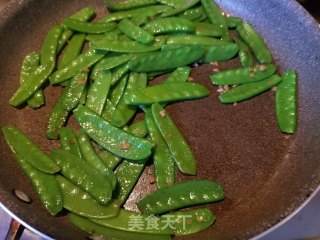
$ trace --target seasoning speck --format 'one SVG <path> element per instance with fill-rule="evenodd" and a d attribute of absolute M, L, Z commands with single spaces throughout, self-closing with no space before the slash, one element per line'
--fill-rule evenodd
<path fill-rule="evenodd" d="M 189 78 L 188 76 L 188 81 L 190 82 L 194 81 L 194 78 L 190 76 Z"/>
<path fill-rule="evenodd" d="M 217 73 L 218 72 L 220 71 L 219 68 L 213 68 L 213 70 L 212 68 L 213 72 Z"/>
<path fill-rule="evenodd" d="M 274 92 L 278 90 L 278 88 L 279 87 L 276 86 L 272 87 L 272 91 L 274 91 Z"/>
<path fill-rule="evenodd" d="M 218 66 L 218 62 L 216 61 L 212 62 L 210 62 L 210 65 L 217 66 Z"/>
<path fill-rule="evenodd" d="M 120 149 L 122 150 L 126 150 L 130 149 L 131 145 L 125 140 L 121 142 L 120 145 Z"/>
<path fill-rule="evenodd" d="M 258 67 L 259 71 L 263 71 L 262 72 L 266 70 L 266 65 L 262 64 L 261 63 Z"/>
<path fill-rule="evenodd" d="M 159 113 L 161 117 L 165 117 L 166 115 L 166 111 L 165 110 L 161 110 Z"/>

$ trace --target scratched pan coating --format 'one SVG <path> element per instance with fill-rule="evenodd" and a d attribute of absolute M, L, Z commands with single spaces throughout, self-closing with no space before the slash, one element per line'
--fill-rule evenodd
<path fill-rule="evenodd" d="M 200 233 L 178 239 L 246 239 L 260 233 L 277 223 L 301 205 L 317 187 L 320 181 L 320 162 L 317 158 L 320 154 L 320 100 L 319 96 L 320 82 L 319 70 L 320 48 L 320 34 L 317 24 L 295 1 L 272 0 L 268 1 L 242 0 L 219 0 L 218 2 L 227 12 L 245 19 L 252 23 L 264 38 L 272 51 L 280 72 L 290 69 L 296 69 L 299 75 L 298 106 L 299 123 L 297 134 L 288 137 L 279 132 L 275 118 L 274 103 L 274 92 L 269 91 L 251 100 L 234 105 L 224 105 L 218 102 L 217 88 L 211 85 L 208 75 L 212 73 L 215 66 L 210 65 L 202 66 L 192 70 L 192 78 L 210 88 L 210 97 L 200 100 L 183 102 L 167 107 L 168 111 L 185 136 L 196 156 L 198 168 L 197 179 L 210 179 L 220 182 L 225 188 L 225 200 L 216 204 L 208 205 L 217 217 L 216 225 Z M 50 87 L 46 87 L 46 107 L 35 111 L 28 108 L 18 110 L 9 106 L 8 100 L 18 86 L 20 66 L 23 58 L 28 52 L 40 50 L 41 43 L 48 30 L 55 24 L 61 22 L 63 18 L 88 5 L 92 6 L 101 14 L 107 13 L 101 1 L 77 0 L 48 0 L 44 1 L 26 0 L 13 0 L 0 14 L 0 79 L 1 83 L 0 94 L 0 125 L 15 124 L 24 131 L 38 144 L 47 151 L 59 144 L 45 139 L 44 134 L 46 124 L 51 108 L 61 89 Z M 0 141 L 0 201 L 14 214 L 41 232 L 57 239 L 84 239 L 88 235 L 71 226 L 63 213 L 57 217 L 51 217 L 41 205 L 26 178 L 18 167 L 5 143 L 1 132 Z M 148 166 L 125 206 L 129 209 L 136 209 L 134 203 L 155 188 L 148 181 L 148 176 L 153 170 Z M 12 189 L 22 189 L 34 199 L 31 204 L 22 203 L 12 195 Z M 236 59 L 219 65 L 220 70 L 240 65 Z M 178 174 L 178 181 L 193 179 Z"/>

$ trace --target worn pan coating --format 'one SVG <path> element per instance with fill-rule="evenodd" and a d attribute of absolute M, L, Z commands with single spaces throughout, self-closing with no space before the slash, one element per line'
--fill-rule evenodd
<path fill-rule="evenodd" d="M 218 102 L 216 89 L 211 85 L 207 77 L 212 71 L 212 66 L 203 66 L 193 70 L 192 75 L 196 81 L 204 83 L 211 91 L 210 97 L 202 100 L 181 103 L 167 108 L 192 147 L 198 162 L 198 178 L 216 180 L 225 186 L 225 201 L 209 206 L 218 218 L 214 227 L 193 236 L 188 236 L 180 239 L 245 239 L 257 235 L 284 218 L 305 201 L 320 183 L 320 118 L 320 75 L 320 31 L 314 20 L 294 1 L 271 0 L 267 1 L 245 0 L 219 0 L 218 2 L 229 13 L 242 17 L 252 23 L 263 36 L 274 54 L 275 61 L 280 67 L 280 72 L 289 69 L 297 69 L 299 76 L 299 119 L 298 132 L 292 136 L 287 136 L 280 133 L 277 127 L 274 110 L 274 92 L 270 91 L 251 100 L 237 105 L 223 105 Z M 0 79 L 1 83 L 0 94 L 0 125 L 15 124 L 22 129 L 37 143 L 47 151 L 58 144 L 45 139 L 44 132 L 50 109 L 60 89 L 49 87 L 45 90 L 47 106 L 36 111 L 27 108 L 20 110 L 10 107 L 7 102 L 18 85 L 19 71 L 23 57 L 31 51 L 39 51 L 43 39 L 46 33 L 54 24 L 58 23 L 65 17 L 87 5 L 93 5 L 101 15 L 106 12 L 100 0 L 47 0 L 43 1 L 29 0 L 13 0 L 0 14 Z M 0 139 L 0 167 L 1 171 L 0 200 L 6 207 L 20 218 L 38 230 L 57 239 L 84 239 L 86 234 L 72 227 L 64 216 L 52 217 L 44 210 L 26 178 L 17 166 L 1 134 Z M 145 195 L 154 188 L 147 180 L 149 169 L 143 176 L 126 205 L 130 210 L 135 208 L 134 202 Z M 22 189 L 34 199 L 31 204 L 22 203 L 13 196 L 12 189 Z M 222 65 L 220 69 L 234 67 L 239 63 L 235 60 Z M 179 174 L 178 181 L 189 179 Z"/>

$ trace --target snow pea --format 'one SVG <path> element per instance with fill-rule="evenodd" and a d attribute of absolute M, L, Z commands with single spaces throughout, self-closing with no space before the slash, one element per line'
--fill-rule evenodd
<path fill-rule="evenodd" d="M 31 182 L 36 192 L 42 203 L 51 215 L 55 215 L 61 211 L 63 206 L 63 199 L 61 191 L 57 182 L 54 175 L 48 174 L 38 170 L 28 163 L 28 160 L 22 155 L 16 153 L 16 159 L 19 165 L 22 169 L 25 174 Z"/>
<path fill-rule="evenodd" d="M 151 107 L 153 118 L 162 136 L 167 144 L 170 151 L 174 159 L 176 165 L 181 172 L 187 174 L 192 175 L 196 175 L 196 161 L 191 149 L 188 145 L 182 134 L 178 129 L 166 111 L 157 103 L 154 103 Z"/>
<path fill-rule="evenodd" d="M 104 0 L 105 5 L 109 8 L 116 11 L 122 10 L 126 10 L 141 7 L 143 7 L 156 4 L 158 2 L 155 0 L 126 0 L 120 1 Z"/>
<path fill-rule="evenodd" d="M 106 101 L 106 102 L 105 106 L 102 112 L 101 117 L 105 120 L 110 122 L 112 118 L 113 114 L 114 113 L 116 108 L 113 104 L 108 98 Z"/>
<path fill-rule="evenodd" d="M 116 28 L 117 26 L 117 24 L 113 22 L 98 22 L 93 23 L 85 22 L 77 20 L 70 18 L 66 18 L 65 20 L 64 18 L 63 24 L 69 28 L 76 31 L 86 33 L 95 33 L 95 34 L 107 32 L 112 30 Z"/>
<path fill-rule="evenodd" d="M 225 16 L 225 20 L 228 27 L 229 28 L 235 28 L 241 24 L 242 23 L 242 19 L 238 17 L 229 16 Z"/>
<path fill-rule="evenodd" d="M 129 232 L 153 234 L 185 235 L 197 232 L 205 229 L 209 227 L 214 222 L 215 218 L 209 209 L 201 209 L 193 210 L 189 211 L 177 212 L 171 214 L 163 215 L 159 217 L 154 217 L 154 219 L 158 225 L 157 229 L 144 226 L 146 222 L 150 221 L 150 216 L 147 215 L 121 209 L 119 214 L 117 217 L 110 219 L 96 219 L 90 218 L 89 220 L 101 225 L 107 227 L 124 231 L 129 233 Z M 142 223 L 142 228 L 133 228 L 128 224 L 134 218 L 140 219 Z M 172 223 L 172 226 L 168 226 L 167 222 L 169 218 Z"/>
<path fill-rule="evenodd" d="M 212 24 L 220 27 L 222 32 L 222 39 L 225 40 L 229 40 L 229 34 L 227 25 L 224 17 L 220 8 L 215 1 L 209 0 L 201 0 L 201 3 L 206 14 L 208 18 Z"/>
<path fill-rule="evenodd" d="M 271 53 L 265 44 L 263 40 L 255 30 L 249 23 L 245 22 L 244 22 L 238 26 L 237 30 L 242 40 L 249 46 L 259 62 L 263 64 L 271 63 L 272 61 L 272 57 Z"/>
<path fill-rule="evenodd" d="M 86 86 L 88 76 L 87 73 L 80 72 L 70 79 L 67 83 L 65 90 L 61 96 L 61 105 L 63 109 L 67 112 L 68 112 L 74 109 L 79 103 L 82 95 Z"/>
<path fill-rule="evenodd" d="M 180 82 L 185 82 L 187 81 L 191 71 L 191 68 L 187 66 L 183 66 L 185 67 L 180 67 L 174 70 L 164 81 L 164 83 Z"/>
<path fill-rule="evenodd" d="M 141 43 L 150 43 L 154 40 L 154 36 L 147 31 L 137 25 L 130 20 L 128 19 L 124 19 L 120 21 L 119 24 L 118 28 L 125 34 L 130 38 Z"/>
<path fill-rule="evenodd" d="M 105 57 L 95 65 L 92 71 L 91 75 L 91 79 L 95 79 L 100 71 L 105 70 L 109 70 L 124 64 L 128 62 L 136 56 L 133 54 L 116 54 L 114 55 L 108 55 Z"/>
<path fill-rule="evenodd" d="M 5 140 L 12 151 L 15 155 L 19 154 L 26 161 L 35 168 L 45 173 L 53 174 L 60 171 L 60 167 L 45 153 L 19 129 L 13 125 L 9 125 L 2 128 Z"/>
<path fill-rule="evenodd" d="M 185 66 L 194 62 L 198 60 L 202 57 L 205 52 L 205 48 L 201 46 L 184 46 L 184 47 L 151 53 L 147 53 L 143 55 L 139 56 L 135 59 L 131 60 L 128 64 L 129 64 L 129 68 L 133 71 L 140 72 L 152 72 L 163 71 L 171 69 L 174 69 L 178 67 Z"/>
<path fill-rule="evenodd" d="M 189 34 L 190 35 L 173 35 L 168 37 L 166 43 L 169 44 L 179 44 L 198 45 L 219 45 L 230 44 L 229 42 L 225 41 L 206 36 L 193 35 Z"/>
<path fill-rule="evenodd" d="M 64 51 L 58 68 L 61 68 L 65 66 L 71 62 L 81 53 L 85 40 L 85 34 L 75 34 L 68 43 Z"/>
<path fill-rule="evenodd" d="M 127 159 L 134 160 L 139 160 L 147 158 L 151 155 L 152 145 L 149 141 L 133 136 L 114 126 L 105 120 L 101 117 L 85 107 L 80 105 L 74 112 L 74 116 L 78 122 L 86 131 L 89 136 L 102 147 L 117 155 Z"/>
<path fill-rule="evenodd" d="M 175 163 L 171 152 L 167 144 L 161 134 L 153 118 L 152 113 L 150 108 L 144 108 L 145 114 L 145 119 L 150 138 L 152 142 L 155 146 L 155 151 L 154 149 L 153 157 L 155 176 L 157 187 L 159 189 L 168 186 L 173 185 L 175 181 Z"/>
<path fill-rule="evenodd" d="M 74 15 L 70 16 L 70 18 L 81 21 L 89 21 L 95 16 L 95 12 L 93 8 L 91 7 L 86 7 L 75 13 Z M 58 43 L 57 50 L 57 52 L 60 52 L 66 43 L 73 34 L 73 32 L 71 29 L 65 28 Z"/>
<path fill-rule="evenodd" d="M 119 165 L 122 160 L 122 158 L 112 153 L 107 150 L 103 149 L 99 149 L 97 153 L 98 154 L 100 158 L 103 162 L 108 168 L 113 170 Z"/>
<path fill-rule="evenodd" d="M 130 232 L 126 232 L 121 230 L 113 229 L 108 227 L 102 226 L 91 221 L 86 218 L 76 215 L 72 213 L 68 215 L 71 223 L 80 229 L 87 232 L 91 234 L 102 236 L 109 239 L 126 240 L 128 239 L 133 240 L 151 240 L 149 239 L 158 240 L 171 240 L 171 236 L 169 235 L 151 234 L 140 233 Z"/>
<path fill-rule="evenodd" d="M 257 65 L 254 67 L 249 67 L 233 69 L 220 72 L 214 74 L 210 76 L 210 78 L 213 84 L 218 85 L 231 85 L 240 84 L 258 81 L 269 77 L 274 74 L 276 70 L 276 66 L 272 64 L 267 64 L 265 65 Z"/>
<path fill-rule="evenodd" d="M 186 4 L 188 4 L 188 0 L 157 0 L 157 2 L 162 4 L 170 6 L 176 8 L 184 6 Z"/>
<path fill-rule="evenodd" d="M 111 81 L 111 72 L 108 70 L 104 71 L 101 71 L 98 75 L 96 79 L 91 83 L 88 90 L 87 97 L 85 105 L 87 107 L 98 114 L 99 115 L 101 115 L 104 108 L 110 87 Z"/>
<path fill-rule="evenodd" d="M 195 34 L 199 36 L 219 37 L 221 37 L 223 33 L 222 34 L 221 28 L 217 27 L 217 26 L 210 23 L 202 22 L 197 22 L 195 23 L 194 24 L 196 29 L 195 30 Z"/>
<path fill-rule="evenodd" d="M 113 206 L 109 204 L 109 205 L 105 206 L 100 204 L 88 194 L 80 188 L 61 175 L 55 175 L 56 179 L 59 184 L 62 193 L 63 199 L 63 207 L 71 212 L 72 212 L 81 216 L 99 219 L 114 217 L 114 211 L 112 211 Z"/>
<path fill-rule="evenodd" d="M 129 126 L 129 130 L 133 135 L 138 137 L 143 138 L 148 134 L 148 130 L 147 129 L 145 120 L 141 120 L 133 123 Z"/>
<path fill-rule="evenodd" d="M 156 15 L 166 11 L 173 8 L 170 8 L 172 7 L 161 5 L 152 5 L 154 6 L 149 6 L 138 8 L 133 9 L 124 11 L 117 12 L 113 12 L 109 14 L 108 14 L 99 20 L 100 22 L 104 22 L 115 21 L 120 20 L 126 18 L 132 18 L 138 16 L 144 15 L 147 17 L 152 17 Z"/>
<path fill-rule="evenodd" d="M 98 41 L 93 41 L 91 42 L 91 46 L 95 49 L 106 51 L 116 52 L 127 53 L 138 53 L 155 51 L 160 49 L 161 47 L 165 42 L 165 37 L 161 36 L 155 38 L 154 42 L 147 44 L 143 44 L 136 41 L 129 40 L 125 41 L 111 40 L 105 40 L 105 39 Z"/>
<path fill-rule="evenodd" d="M 98 155 L 97 154 L 89 138 L 84 129 L 80 128 L 76 133 L 76 138 L 78 142 L 81 154 L 81 155 L 85 161 L 91 165 L 92 167 L 96 169 L 104 175 L 108 180 L 113 190 L 117 184 L 117 180 L 113 172 L 107 167 L 105 165 Z"/>
<path fill-rule="evenodd" d="M 168 17 L 176 15 L 183 12 L 188 9 L 191 8 L 197 4 L 200 0 L 187 0 L 189 1 L 185 1 L 185 3 L 181 5 L 170 10 L 168 10 L 164 12 L 159 16 L 163 17 Z"/>
<path fill-rule="evenodd" d="M 127 77 L 127 73 L 129 72 L 129 68 L 128 63 L 126 63 L 121 65 L 120 65 L 111 70 L 112 73 L 111 86 L 114 86 L 119 83 L 122 79 Z"/>
<path fill-rule="evenodd" d="M 195 7 L 197 8 L 192 8 L 184 11 L 184 12 L 179 15 L 179 17 L 185 18 L 191 21 L 193 21 L 197 19 L 202 16 L 203 12 L 203 11 L 202 7 Z"/>
<path fill-rule="evenodd" d="M 64 110 L 62 106 L 62 95 L 66 95 L 67 89 L 65 88 L 62 94 L 53 106 L 51 114 L 48 121 L 45 134 L 48 139 L 58 139 L 60 132 L 61 128 L 65 125 L 68 119 L 69 113 L 69 112 Z"/>
<path fill-rule="evenodd" d="M 59 138 L 60 144 L 62 149 L 71 153 L 81 158 L 82 156 L 80 150 L 79 145 L 74 132 L 69 126 L 66 126 L 61 128 Z"/>
<path fill-rule="evenodd" d="M 219 96 L 220 101 L 223 103 L 232 103 L 242 101 L 248 99 L 265 91 L 280 83 L 282 79 L 277 75 L 275 74 L 268 78 L 259 81 L 243 84 L 237 87 L 231 89 L 225 92 Z"/>
<path fill-rule="evenodd" d="M 235 43 L 238 45 L 239 49 L 239 56 L 240 62 L 243 67 L 248 67 L 253 66 L 254 62 L 254 59 L 249 47 L 239 38 L 235 37 L 237 38 L 234 38 Z"/>
<path fill-rule="evenodd" d="M 283 80 L 278 86 L 276 93 L 276 112 L 278 124 L 282 132 L 287 133 L 294 133 L 296 129 L 297 119 L 296 93 L 297 85 L 297 77 L 296 72 L 292 71 L 286 71 L 282 76 Z"/>
<path fill-rule="evenodd" d="M 62 30 L 62 26 L 54 26 L 48 33 L 45 39 L 41 50 L 40 59 L 40 67 L 36 68 L 34 72 L 29 74 L 25 81 L 25 84 L 19 87 L 19 88 L 14 94 L 9 101 L 10 104 L 14 106 L 18 106 L 22 104 L 30 98 L 39 89 L 46 83 L 46 81 L 55 67 L 56 61 L 56 52 L 58 41 L 60 37 Z"/>
<path fill-rule="evenodd" d="M 168 33 L 188 33 L 193 32 L 195 31 L 195 27 L 193 23 L 189 20 L 184 18 L 176 17 L 169 17 L 165 18 L 159 18 L 145 24 L 144 28 L 143 29 L 152 34 L 156 35 Z"/>
<path fill-rule="evenodd" d="M 163 188 L 159 189 L 152 193 L 148 195 L 137 203 L 137 205 L 140 211 L 145 214 L 160 214 L 168 212 L 173 210 L 196 205 L 210 203 L 219 201 L 224 198 L 224 194 L 223 187 L 219 184 L 213 181 L 207 180 L 194 180 L 190 181 L 182 182 Z"/>
<path fill-rule="evenodd" d="M 26 56 L 23 61 L 22 64 L 20 75 L 20 83 L 21 85 L 25 84 L 26 80 L 27 80 L 29 75 L 36 70 L 37 67 L 39 67 L 40 61 L 40 55 L 34 52 L 32 52 L 27 55 Z M 38 89 L 27 101 L 28 105 L 34 109 L 39 107 L 44 104 L 45 101 L 42 89 Z"/>
<path fill-rule="evenodd" d="M 52 73 L 50 77 L 50 81 L 53 85 L 54 84 L 60 83 L 67 80 L 83 70 L 84 70 L 97 62 L 105 56 L 106 54 L 105 52 L 101 52 L 97 51 L 94 49 L 88 49 L 87 51 L 77 56 L 72 62 Z"/>
<path fill-rule="evenodd" d="M 131 72 L 125 89 L 117 105 L 116 106 L 115 112 L 113 114 L 111 122 L 114 125 L 118 127 L 122 127 L 129 122 L 136 112 L 138 107 L 137 106 L 129 105 L 125 102 L 125 97 L 133 91 L 145 88 L 147 85 L 147 75 L 144 73 L 137 73 Z"/>
<path fill-rule="evenodd" d="M 73 154 L 69 152 L 63 150 L 57 149 L 52 150 L 50 155 L 61 167 L 61 174 L 74 184 L 76 185 L 86 192 L 98 202 L 101 204 L 106 205 L 110 202 L 112 195 L 112 189 L 108 180 L 104 174 L 93 168 L 90 164 Z"/>
<path fill-rule="evenodd" d="M 209 91 L 205 87 L 201 85 L 196 83 L 186 82 L 174 82 L 169 84 L 164 84 L 151 86 L 143 89 L 137 90 L 132 91 L 125 96 L 124 97 L 127 104 L 138 105 L 149 105 L 156 102 L 172 102 L 182 100 L 194 99 L 201 98 L 205 97 L 209 95 Z"/>
<path fill-rule="evenodd" d="M 123 95 L 127 85 L 128 81 L 128 74 L 127 74 L 120 78 L 120 79 L 118 83 L 114 86 L 112 88 L 110 91 L 108 98 L 110 99 L 110 101 L 115 108 L 114 110 L 115 110 L 119 102 Z M 112 117 L 114 113 L 113 111 L 112 115 Z"/>

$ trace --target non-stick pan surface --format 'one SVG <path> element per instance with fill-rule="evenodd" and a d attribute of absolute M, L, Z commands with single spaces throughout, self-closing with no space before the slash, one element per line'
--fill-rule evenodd
<path fill-rule="evenodd" d="M 279 67 L 279 73 L 289 69 L 297 70 L 299 77 L 298 99 L 299 103 L 299 121 L 297 134 L 291 136 L 281 134 L 276 123 L 274 107 L 274 92 L 269 91 L 251 100 L 235 105 L 223 105 L 218 101 L 216 88 L 211 85 L 207 75 L 212 73 L 213 65 L 201 66 L 192 71 L 193 78 L 207 86 L 211 92 L 210 97 L 195 101 L 182 102 L 168 107 L 169 112 L 189 142 L 196 156 L 198 164 L 198 179 L 211 179 L 220 182 L 225 188 L 225 201 L 209 206 L 217 217 L 216 224 L 211 228 L 198 234 L 180 239 L 246 239 L 260 233 L 281 220 L 304 202 L 320 183 L 320 120 L 320 99 L 319 95 L 320 83 L 319 71 L 320 67 L 320 30 L 314 20 L 294 1 L 271 0 L 267 1 L 247 0 L 219 0 L 218 3 L 230 14 L 239 16 L 252 23 L 262 35 L 273 53 L 275 62 Z M 28 108 L 16 109 L 8 106 L 8 100 L 18 86 L 20 68 L 23 57 L 31 51 L 39 51 L 43 39 L 49 29 L 67 16 L 87 5 L 93 5 L 101 15 L 106 12 L 100 0 L 47 0 L 43 1 L 29 0 L 13 0 L 0 14 L 0 97 L 0 125 L 14 124 L 23 130 L 38 144 L 47 151 L 58 145 L 57 142 L 45 140 L 44 133 L 51 107 L 62 89 L 48 86 L 45 90 L 47 106 L 35 111 Z M 63 214 L 57 217 L 50 216 L 42 206 L 26 178 L 18 167 L 1 134 L 0 141 L 0 167 L 1 171 L 0 200 L 7 208 L 30 225 L 49 236 L 59 239 L 83 239 L 88 235 L 71 226 Z M 134 203 L 155 188 L 146 180 L 152 169 L 149 165 L 126 205 L 130 209 L 136 209 Z M 21 189 L 31 196 L 34 201 L 30 204 L 21 203 L 12 193 L 12 189 Z M 219 65 L 221 69 L 238 66 L 238 59 Z M 193 179 L 178 174 L 178 181 Z"/>

